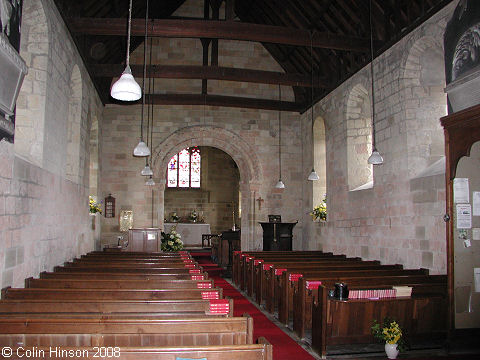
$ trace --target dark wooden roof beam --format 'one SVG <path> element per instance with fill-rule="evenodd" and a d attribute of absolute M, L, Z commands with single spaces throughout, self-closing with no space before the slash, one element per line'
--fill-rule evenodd
<path fill-rule="evenodd" d="M 310 46 L 310 34 L 308 30 L 284 27 L 227 21 L 185 20 L 157 19 L 152 21 L 149 31 L 149 35 L 153 36 L 181 38 L 211 38 L 262 42 L 298 46 Z M 74 33 L 96 35 L 126 36 L 126 23 L 124 19 L 104 18 L 100 21 L 95 18 L 71 18 L 69 22 L 71 29 Z M 369 49 L 369 39 L 339 35 L 335 34 L 315 32 L 313 39 L 313 47 L 352 51 L 365 52 Z M 132 36 L 144 36 L 145 19 L 132 19 Z"/>
<path fill-rule="evenodd" d="M 231 81 L 258 83 L 292 86 L 311 87 L 311 81 L 310 74 L 307 75 L 298 73 L 295 74 L 257 70 L 210 66 L 168 65 L 155 65 L 153 66 L 147 66 L 147 77 L 178 79 L 207 79 Z M 123 71 L 125 65 L 117 64 L 91 64 L 87 67 L 91 69 L 95 77 L 115 77 Z M 323 77 L 315 76 L 314 83 L 316 87 L 329 88 L 330 84 L 326 82 Z M 143 77 L 143 66 L 130 64 L 134 77 Z"/>
<path fill-rule="evenodd" d="M 299 112 L 302 108 L 302 106 L 294 102 L 265 99 L 215 95 L 189 94 L 154 94 L 150 96 L 154 105 L 200 105 L 243 108 L 281 111 Z"/>

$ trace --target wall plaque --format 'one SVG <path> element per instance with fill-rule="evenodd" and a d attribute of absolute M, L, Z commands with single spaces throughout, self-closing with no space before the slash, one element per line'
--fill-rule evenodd
<path fill-rule="evenodd" d="M 110 195 L 112 194 L 109 194 L 109 196 L 105 198 L 105 217 L 108 218 L 114 218 L 115 216 L 115 198 Z"/>

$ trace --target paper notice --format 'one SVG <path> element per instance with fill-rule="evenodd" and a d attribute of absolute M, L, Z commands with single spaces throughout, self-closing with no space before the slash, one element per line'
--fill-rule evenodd
<path fill-rule="evenodd" d="M 475 240 L 480 240 L 480 228 L 473 228 L 472 231 L 472 239 Z"/>
<path fill-rule="evenodd" d="M 480 292 L 480 268 L 474 268 L 474 288 L 475 292 Z"/>
<path fill-rule="evenodd" d="M 468 203 L 469 201 L 469 179 L 467 178 L 455 178 L 454 181 L 453 185 L 454 189 L 454 202 L 457 203 Z"/>
<path fill-rule="evenodd" d="M 480 216 L 480 192 L 478 192 L 474 191 L 472 196 L 473 208 L 473 216 Z"/>
<path fill-rule="evenodd" d="M 472 226 L 471 205 L 469 204 L 457 204 L 456 207 L 457 213 L 456 211 L 457 219 L 457 228 L 460 229 L 470 229 Z"/>

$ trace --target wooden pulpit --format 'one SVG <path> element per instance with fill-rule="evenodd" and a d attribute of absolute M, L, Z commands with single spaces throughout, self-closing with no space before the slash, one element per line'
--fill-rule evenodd
<path fill-rule="evenodd" d="M 263 230 L 263 251 L 291 251 L 292 249 L 293 234 L 292 234 L 294 226 L 298 223 L 272 222 L 260 222 Z"/>

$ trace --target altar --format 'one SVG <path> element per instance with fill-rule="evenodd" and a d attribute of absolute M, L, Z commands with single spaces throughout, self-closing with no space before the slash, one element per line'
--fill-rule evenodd
<path fill-rule="evenodd" d="M 202 247 L 202 234 L 210 234 L 210 224 L 200 223 L 164 223 L 164 232 L 169 233 L 174 225 L 176 228 L 176 232 L 181 235 L 181 239 L 185 247 Z"/>

